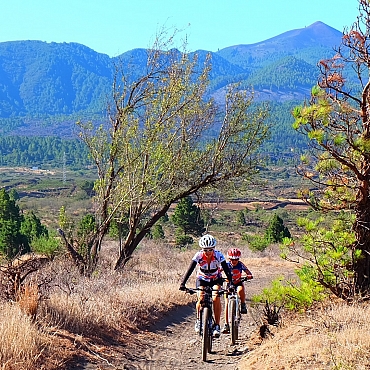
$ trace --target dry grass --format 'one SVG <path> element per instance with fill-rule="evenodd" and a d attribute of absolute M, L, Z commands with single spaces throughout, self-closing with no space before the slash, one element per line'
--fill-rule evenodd
<path fill-rule="evenodd" d="M 262 342 L 262 344 L 248 354 L 244 359 L 240 368 L 253 370 L 282 369 L 313 369 L 335 369 L 358 370 L 370 368 L 370 324 L 369 320 L 370 306 L 357 304 L 350 306 L 340 302 L 335 302 L 326 307 L 318 308 L 305 314 L 286 321 L 283 327 L 277 330 L 272 337 Z"/>
<path fill-rule="evenodd" d="M 3 339 L 6 343 L 0 347 L 4 352 L 3 357 L 9 369 L 16 364 L 27 364 L 24 368 L 33 369 L 39 368 L 36 360 L 43 361 L 44 369 L 62 369 L 70 357 L 81 351 L 86 355 L 90 353 L 87 347 L 94 342 L 102 346 L 111 341 L 123 343 L 132 340 L 132 334 L 148 326 L 162 317 L 175 306 L 193 303 L 195 298 L 178 291 L 179 284 L 184 273 L 197 249 L 181 251 L 170 246 L 147 240 L 137 251 L 124 270 L 116 272 L 112 269 L 116 260 L 117 245 L 108 243 L 104 245 L 104 250 L 97 273 L 91 278 L 82 278 L 67 259 L 56 260 L 39 271 L 36 283 L 41 286 L 40 292 L 33 281 L 25 285 L 18 298 L 19 315 L 13 317 L 13 334 L 6 335 Z M 245 256 L 244 260 L 254 271 L 256 278 L 270 279 L 269 274 L 276 271 L 276 263 L 282 263 L 276 257 L 276 253 L 270 250 L 263 255 L 257 255 L 239 245 Z M 23 332 L 26 322 L 33 331 L 29 339 L 35 342 L 32 346 L 25 342 L 17 342 L 17 353 L 11 350 L 17 337 L 16 331 Z M 226 246 L 219 245 L 223 251 L 238 241 L 229 236 Z M 195 279 L 195 272 L 187 285 L 193 286 Z M 46 345 L 48 340 L 54 344 L 50 348 Z M 0 322 L 5 324 L 6 318 L 1 318 Z M 34 317 L 38 326 L 31 323 Z M 100 352 L 95 347 L 93 352 Z M 27 335 L 21 339 L 26 340 Z"/>
<path fill-rule="evenodd" d="M 21 309 L 25 314 L 30 316 L 33 319 L 35 319 L 37 313 L 39 300 L 39 294 L 37 285 L 31 283 L 27 283 L 22 288 L 18 294 L 17 299 L 18 304 Z"/>
<path fill-rule="evenodd" d="M 19 300 L 19 305 L 4 304 L 1 308 L 0 325 L 2 336 L 0 342 L 1 370 L 20 369 L 42 369 L 49 370 L 72 368 L 68 361 L 77 354 L 107 356 L 109 344 L 114 343 L 117 348 L 125 348 L 122 344 L 136 339 L 134 334 L 147 327 L 177 305 L 183 305 L 193 302 L 195 298 L 178 291 L 179 283 L 196 250 L 178 251 L 172 247 L 148 241 L 138 250 L 123 271 L 114 272 L 112 268 L 116 257 L 116 246 L 107 244 L 97 273 L 90 279 L 82 278 L 67 260 L 58 260 L 39 271 L 38 282 L 46 282 L 39 291 L 31 284 L 26 286 Z M 263 341 L 256 337 L 250 339 L 251 349 L 239 369 L 361 369 L 370 368 L 370 322 L 370 306 L 350 306 L 337 303 L 326 307 L 322 306 L 306 314 L 284 322 L 272 338 Z M 264 253 L 254 253 L 239 245 L 243 252 L 243 260 L 252 271 L 260 288 L 276 277 L 293 269 L 293 265 L 279 259 L 277 251 L 272 248 Z M 256 283 L 248 286 L 248 296 L 255 293 Z M 219 248 L 225 252 L 228 246 L 239 241 L 229 241 Z M 194 273 L 187 285 L 192 286 L 195 277 Z M 36 322 L 31 320 L 37 309 Z"/>
<path fill-rule="evenodd" d="M 184 272 L 184 266 L 188 265 L 190 258 L 185 262 L 177 259 L 179 253 L 172 248 L 164 246 L 158 247 L 152 244 L 138 252 L 123 271 L 119 272 L 112 271 L 115 250 L 107 247 L 106 256 L 112 257 L 101 261 L 105 268 L 100 270 L 94 278 L 83 278 L 71 272 L 71 268 L 65 268 L 61 262 L 58 266 L 53 266 L 53 273 L 57 276 L 54 283 L 55 287 L 51 293 L 48 300 L 43 302 L 41 309 L 42 319 L 50 324 L 75 332 L 87 334 L 96 333 L 98 328 L 119 330 L 147 324 L 176 305 L 189 303 L 189 297 L 178 290 L 180 278 Z M 168 259 L 176 261 L 168 270 Z"/>
<path fill-rule="evenodd" d="M 40 361 L 45 363 L 43 369 L 62 369 L 70 357 L 82 350 L 90 351 L 86 348 L 90 342 L 97 343 L 122 342 L 130 340 L 130 334 L 148 326 L 176 305 L 188 304 L 193 298 L 178 290 L 180 279 L 194 251 L 182 253 L 164 245 L 159 246 L 149 241 L 146 246 L 138 250 L 126 268 L 122 271 L 114 272 L 112 268 L 116 258 L 116 246 L 108 244 L 97 273 L 91 278 L 84 278 L 79 275 L 73 265 L 66 259 L 56 260 L 39 271 L 36 282 L 30 282 L 23 286 L 14 305 L 3 304 L 0 319 L 0 329 L 2 334 L 0 354 L 1 370 L 18 369 L 40 369 Z M 173 261 L 169 270 L 168 259 Z M 40 292 L 36 283 L 41 285 Z M 54 344 L 48 347 L 49 342 Z"/>
<path fill-rule="evenodd" d="M 19 370 L 26 369 L 34 369 L 38 368 L 39 359 L 48 342 L 44 335 L 33 323 L 30 317 L 26 315 L 17 305 L 8 303 L 1 305 L 0 316 L 0 361 L 2 370 L 6 370 L 15 369 Z"/>

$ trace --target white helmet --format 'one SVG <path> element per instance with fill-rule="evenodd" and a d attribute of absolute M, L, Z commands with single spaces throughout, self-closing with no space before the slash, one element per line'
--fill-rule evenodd
<path fill-rule="evenodd" d="M 216 246 L 217 242 L 215 238 L 211 235 L 209 234 L 205 234 L 207 235 L 202 236 L 199 241 L 199 244 L 202 249 L 213 248 Z"/>

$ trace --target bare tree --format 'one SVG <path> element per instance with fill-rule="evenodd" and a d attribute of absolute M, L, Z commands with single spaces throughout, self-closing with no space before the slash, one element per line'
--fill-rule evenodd
<path fill-rule="evenodd" d="M 227 88 L 224 108 L 217 107 L 211 98 L 206 98 L 211 61 L 209 56 L 202 62 L 194 55 L 171 48 L 171 43 L 164 42 L 163 33 L 157 39 L 152 49 L 147 49 L 147 65 L 145 73 L 135 79 L 131 79 L 129 67 L 118 68 L 113 88 L 113 102 L 108 108 L 109 124 L 97 128 L 91 123 L 80 123 L 81 137 L 88 147 L 98 172 L 98 179 L 95 185 L 98 227 L 88 240 L 89 257 L 86 261 L 89 271 L 95 267 L 103 239 L 113 219 L 119 222 L 128 219 L 128 233 L 119 250 L 119 256 L 115 265 L 116 269 L 124 266 L 138 245 L 160 218 L 164 216 L 174 202 L 202 190 L 239 179 L 249 180 L 256 172 L 256 167 L 260 162 L 256 153 L 268 133 L 268 128 L 264 121 L 267 113 L 265 108 L 251 107 L 254 95 L 233 85 Z"/>

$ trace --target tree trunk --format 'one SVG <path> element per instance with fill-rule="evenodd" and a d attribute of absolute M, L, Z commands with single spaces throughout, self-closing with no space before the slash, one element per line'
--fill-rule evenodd
<path fill-rule="evenodd" d="M 354 229 L 356 237 L 356 243 L 353 249 L 361 250 L 362 254 L 360 258 L 354 264 L 354 270 L 356 274 L 356 288 L 359 293 L 364 293 L 369 291 L 370 287 L 370 200 L 367 193 L 367 196 L 362 198 L 362 201 L 357 204 L 356 211 L 356 220 L 354 225 Z"/>
<path fill-rule="evenodd" d="M 170 207 L 172 203 L 172 202 L 166 205 L 159 211 L 153 215 L 153 216 L 137 234 L 135 234 L 137 230 L 136 227 L 130 230 L 123 247 L 120 251 L 120 254 L 114 268 L 116 270 L 125 266 L 127 262 L 131 259 L 132 254 L 142 240 L 150 231 L 152 227 L 160 218 L 164 216 Z"/>

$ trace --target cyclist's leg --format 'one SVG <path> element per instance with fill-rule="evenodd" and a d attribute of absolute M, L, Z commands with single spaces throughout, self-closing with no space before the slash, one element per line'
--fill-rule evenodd
<path fill-rule="evenodd" d="M 201 302 L 204 298 L 204 293 L 205 292 L 201 291 L 205 288 L 203 287 L 207 284 L 203 280 L 197 279 L 196 283 L 196 287 L 202 290 L 198 291 L 198 299 L 196 305 L 197 320 L 198 319 L 200 319 L 200 316 Z"/>
<path fill-rule="evenodd" d="M 244 283 L 241 283 L 237 288 L 237 290 L 241 303 L 245 303 L 246 299 Z"/>
<path fill-rule="evenodd" d="M 213 336 L 217 338 L 220 336 L 221 332 L 220 326 L 221 310 L 221 302 L 220 298 L 218 294 L 218 290 L 220 289 L 220 285 L 218 284 L 214 284 L 213 287 L 214 290 L 213 295 L 213 312 L 215 324 L 213 332 Z"/>
<path fill-rule="evenodd" d="M 230 330 L 228 320 L 228 298 L 226 293 L 224 296 L 224 326 L 222 330 L 222 333 L 226 334 L 230 333 Z"/>
<path fill-rule="evenodd" d="M 220 325 L 221 313 L 222 310 L 220 296 L 219 298 L 218 291 L 221 288 L 222 280 L 216 280 L 214 286 L 213 284 L 213 289 L 215 290 L 213 293 L 213 304 L 214 316 L 216 325 Z"/>
<path fill-rule="evenodd" d="M 237 292 L 239 296 L 241 303 L 241 312 L 242 314 L 246 314 L 247 313 L 246 302 L 245 302 L 246 300 L 244 284 L 242 282 L 237 288 Z"/>

